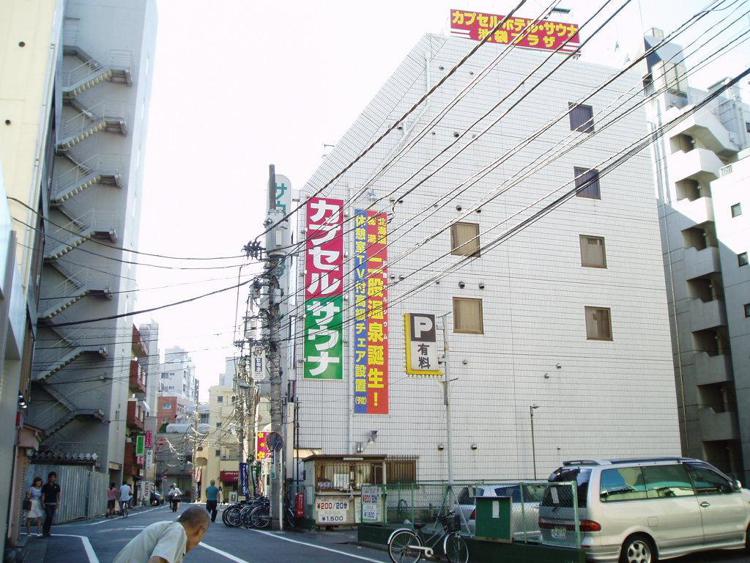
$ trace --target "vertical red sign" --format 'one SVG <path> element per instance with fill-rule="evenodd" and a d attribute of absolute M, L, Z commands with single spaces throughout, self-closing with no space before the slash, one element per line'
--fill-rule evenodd
<path fill-rule="evenodd" d="M 383 213 L 369 212 L 367 223 L 367 241 L 368 245 L 367 258 L 368 278 L 367 282 L 368 310 L 367 314 L 368 326 L 367 382 L 368 406 L 368 414 L 387 414 L 389 410 L 389 373 L 388 340 L 387 283 L 387 215 Z"/>

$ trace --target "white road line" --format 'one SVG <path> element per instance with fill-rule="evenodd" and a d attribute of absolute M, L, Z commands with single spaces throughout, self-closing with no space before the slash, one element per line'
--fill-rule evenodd
<path fill-rule="evenodd" d="M 233 555 L 221 550 L 202 542 L 199 545 L 199 546 L 209 550 L 218 554 L 236 563 L 251 563 L 246 560 L 241 559 Z"/>
<path fill-rule="evenodd" d="M 311 543 L 291 539 L 287 537 L 275 534 L 270 532 L 254 529 L 250 529 L 250 531 L 269 536 L 277 539 L 318 549 L 343 555 L 352 558 L 375 563 L 382 563 L 382 561 L 358 555 L 352 554 L 347 552 L 326 547 Z"/>
<path fill-rule="evenodd" d="M 81 539 L 85 551 L 88 558 L 89 563 L 100 563 L 98 558 L 87 536 L 66 534 L 56 534 L 52 534 L 53 537 L 73 537 Z"/>
<path fill-rule="evenodd" d="M 100 521 L 95 522 L 86 524 L 82 524 L 82 526 L 95 526 L 103 524 L 109 522 L 120 520 L 127 517 L 119 516 L 121 517 L 107 518 Z M 141 511 L 130 513 L 127 518 L 133 517 L 153 511 L 165 507 L 160 506 Z M 77 525 L 75 524 L 67 524 L 70 525 Z"/>

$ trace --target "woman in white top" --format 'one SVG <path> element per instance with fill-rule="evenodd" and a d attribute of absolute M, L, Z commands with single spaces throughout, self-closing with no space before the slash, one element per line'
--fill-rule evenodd
<path fill-rule="evenodd" d="M 32 521 L 34 521 L 39 535 L 42 535 L 41 523 L 42 525 L 42 519 L 45 515 L 41 502 L 43 480 L 39 477 L 35 477 L 31 487 L 27 490 L 26 498 L 30 503 L 30 507 L 26 512 L 26 523 L 27 533 L 31 535 L 31 529 Z"/>

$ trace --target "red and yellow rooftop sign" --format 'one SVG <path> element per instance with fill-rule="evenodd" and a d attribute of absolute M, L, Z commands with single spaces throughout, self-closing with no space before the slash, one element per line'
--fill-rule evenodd
<path fill-rule="evenodd" d="M 518 17 L 509 17 L 496 31 L 492 32 L 499 22 L 503 21 L 504 16 L 479 12 L 454 9 L 451 12 L 451 30 L 452 34 L 480 41 L 488 37 L 488 42 L 503 44 L 512 44 L 517 37 L 522 36 L 516 42 L 517 46 L 521 47 L 546 50 L 554 50 L 561 46 L 561 51 L 570 52 L 575 50 L 580 44 L 578 24 L 555 22 L 547 20 L 535 20 Z"/>

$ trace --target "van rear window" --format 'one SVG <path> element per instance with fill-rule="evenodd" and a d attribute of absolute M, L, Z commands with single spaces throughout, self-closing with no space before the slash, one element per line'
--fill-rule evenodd
<path fill-rule="evenodd" d="M 564 467 L 555 471 L 548 479 L 549 483 L 544 493 L 541 506 L 573 507 L 573 490 L 571 485 L 562 483 L 571 482 L 577 482 L 577 488 L 578 508 L 585 508 L 587 505 L 587 498 L 589 481 L 591 474 L 591 470 L 587 468 L 572 468 Z"/>

